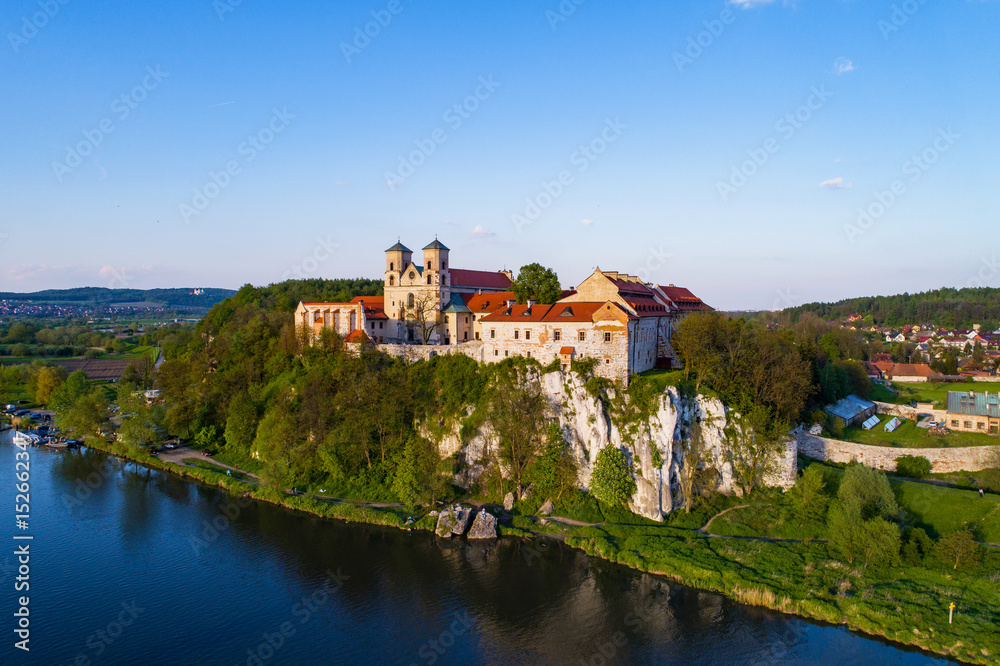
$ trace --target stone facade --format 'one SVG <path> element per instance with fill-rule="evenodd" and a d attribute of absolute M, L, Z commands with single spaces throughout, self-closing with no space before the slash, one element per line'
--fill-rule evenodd
<path fill-rule="evenodd" d="M 843 463 L 858 462 L 874 468 L 889 471 L 896 471 L 896 458 L 907 455 L 927 458 L 932 463 L 931 473 L 948 473 L 962 471 L 974 472 L 992 467 L 990 456 L 997 447 L 929 448 L 900 448 L 872 446 L 814 436 L 800 429 L 795 432 L 799 452 L 813 459 Z"/>

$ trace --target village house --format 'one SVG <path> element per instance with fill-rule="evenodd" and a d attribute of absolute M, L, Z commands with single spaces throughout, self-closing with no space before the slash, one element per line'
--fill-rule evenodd
<path fill-rule="evenodd" d="M 675 367 L 678 363 L 670 342 L 677 325 L 689 313 L 712 309 L 686 288 L 643 283 L 639 278 L 598 268 L 575 289 L 565 291 L 555 304 L 529 303 L 518 305 L 511 289 L 513 275 L 507 271 L 492 272 L 451 268 L 448 248 L 437 240 L 424 248 L 421 262 L 413 261 L 413 252 L 399 242 L 385 252 L 384 297 L 357 297 L 349 303 L 299 303 L 295 316 L 297 325 L 306 330 L 311 342 L 325 329 L 334 331 L 349 343 L 381 345 L 387 353 L 404 354 L 408 346 L 418 346 L 429 355 L 436 353 L 463 353 L 482 362 L 495 362 L 517 355 L 534 358 L 547 365 L 557 359 L 565 369 L 575 359 L 594 358 L 596 375 L 626 382 L 631 375 L 657 367 Z M 436 352 L 425 351 L 433 347 L 445 347 Z"/>
<path fill-rule="evenodd" d="M 973 432 L 996 435 L 1000 433 L 1000 394 L 986 392 L 980 393 L 972 391 L 949 391 L 946 411 L 937 410 L 932 414 L 936 420 L 943 423 L 951 430 L 963 432 Z"/>

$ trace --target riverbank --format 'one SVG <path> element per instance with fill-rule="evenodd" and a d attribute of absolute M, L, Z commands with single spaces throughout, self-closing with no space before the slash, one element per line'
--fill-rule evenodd
<path fill-rule="evenodd" d="M 770 542 L 709 535 L 696 530 L 657 524 L 621 524 L 581 525 L 551 521 L 538 530 L 503 526 L 501 536 L 556 536 L 590 556 L 663 577 L 681 585 L 719 593 L 743 603 L 830 624 L 841 625 L 860 633 L 970 663 L 996 663 L 1000 648 L 1000 630 L 995 623 L 1000 614 L 1000 580 L 958 572 L 946 573 L 924 568 L 897 568 L 890 574 L 876 574 L 847 566 L 832 557 L 824 542 Z M 244 482 L 207 469 L 168 463 L 146 455 L 142 460 L 123 454 L 112 445 L 92 447 L 153 469 L 169 472 L 242 495 L 320 517 L 404 529 L 433 530 L 436 522 L 424 509 L 412 516 L 402 507 L 374 507 L 290 494 Z M 956 603 L 955 624 L 947 624 L 947 605 Z"/>

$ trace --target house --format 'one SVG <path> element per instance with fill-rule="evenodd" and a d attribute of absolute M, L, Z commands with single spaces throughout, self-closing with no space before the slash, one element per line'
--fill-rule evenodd
<path fill-rule="evenodd" d="M 381 342 L 385 339 L 387 318 L 384 309 L 384 298 L 379 296 L 360 296 L 347 303 L 300 303 L 295 312 L 295 321 L 300 330 L 304 330 L 310 343 L 317 339 L 323 329 L 329 329 L 346 338 L 356 331 L 362 331 L 373 341 Z"/>
<path fill-rule="evenodd" d="M 950 429 L 965 432 L 987 433 L 995 435 L 1000 433 L 1000 394 L 984 392 L 984 393 L 949 391 L 945 419 L 938 416 L 939 420 L 944 420 Z"/>
<path fill-rule="evenodd" d="M 852 394 L 834 404 L 828 406 L 823 410 L 831 416 L 841 421 L 843 426 L 859 425 L 875 414 L 877 410 L 877 406 L 872 402 Z"/>
<path fill-rule="evenodd" d="M 893 331 L 886 332 L 886 342 L 906 342 L 906 336 L 902 333 Z"/>
<path fill-rule="evenodd" d="M 920 383 L 932 381 L 942 376 L 938 373 L 934 372 L 927 364 L 900 364 L 879 362 L 875 364 L 882 372 L 885 379 L 890 381 L 912 383 Z"/>

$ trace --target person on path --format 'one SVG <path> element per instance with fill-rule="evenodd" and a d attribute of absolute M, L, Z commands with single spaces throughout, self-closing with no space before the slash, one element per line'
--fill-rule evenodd
<path fill-rule="evenodd" d="M 979 491 L 980 497 L 984 499 L 985 495 L 984 489 L 980 488 Z"/>

